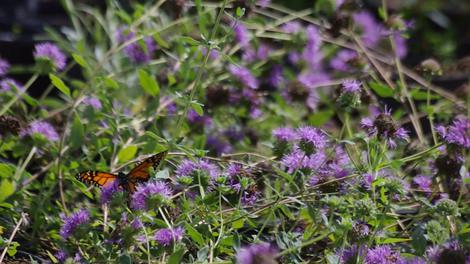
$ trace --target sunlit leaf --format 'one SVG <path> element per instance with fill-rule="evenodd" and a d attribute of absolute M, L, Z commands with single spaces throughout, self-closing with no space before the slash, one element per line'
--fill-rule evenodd
<path fill-rule="evenodd" d="M 158 84 L 155 78 L 148 73 L 148 72 L 142 69 L 138 69 L 138 76 L 140 84 L 145 91 L 149 94 L 153 96 L 159 95 L 158 94 L 160 89 Z"/>
<path fill-rule="evenodd" d="M 125 162 L 130 160 L 134 158 L 137 152 L 137 146 L 133 145 L 130 145 L 120 150 L 118 154 L 118 158 L 120 162 Z"/>
<path fill-rule="evenodd" d="M 53 74 L 49 74 L 50 79 L 53 85 L 63 93 L 69 97 L 71 97 L 70 89 L 60 78 Z"/>

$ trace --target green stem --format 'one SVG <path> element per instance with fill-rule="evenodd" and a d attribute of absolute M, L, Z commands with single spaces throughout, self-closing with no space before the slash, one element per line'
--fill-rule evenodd
<path fill-rule="evenodd" d="M 434 145 L 436 145 L 438 141 L 437 138 L 435 129 L 434 124 L 434 117 L 433 115 L 434 109 L 431 110 L 431 105 L 430 101 L 431 95 L 431 91 L 428 86 L 427 91 L 427 111 L 429 111 L 428 114 L 428 119 L 430 124 L 433 141 Z"/>
<path fill-rule="evenodd" d="M 331 233 L 329 232 L 324 232 L 324 233 L 317 237 L 311 239 L 304 242 L 298 247 L 289 248 L 283 251 L 277 255 L 278 258 L 285 255 L 310 245 L 315 243 L 323 239 L 329 235 Z"/>
<path fill-rule="evenodd" d="M 200 81 L 202 77 L 203 72 L 209 59 L 212 50 L 212 46 L 209 46 L 208 48 L 202 64 L 197 73 L 196 79 L 195 79 L 193 88 L 190 94 L 189 99 L 184 108 L 183 113 L 179 117 L 176 124 L 175 128 L 175 132 L 174 134 L 176 139 L 180 138 L 181 132 L 181 127 L 183 119 L 185 118 L 189 110 L 190 104 L 191 104 L 196 93 L 200 85 Z M 227 4 L 228 0 L 224 0 L 222 4 L 221 8 L 217 16 L 214 27 L 206 43 L 210 43 L 216 35 L 218 27 L 220 23 L 221 17 Z"/>
<path fill-rule="evenodd" d="M 24 91 L 19 92 L 19 94 L 6 103 L 0 111 L 0 116 L 6 113 L 9 109 L 17 100 L 21 98 L 22 95 L 26 93 L 29 88 L 36 80 L 39 76 L 39 74 L 37 73 L 30 78 L 24 87 Z"/>

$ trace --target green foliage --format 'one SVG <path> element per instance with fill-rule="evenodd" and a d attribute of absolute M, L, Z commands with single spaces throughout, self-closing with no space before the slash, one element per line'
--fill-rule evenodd
<path fill-rule="evenodd" d="M 465 101 L 429 84 L 399 63 L 390 46 L 391 38 L 409 33 L 399 15 L 386 7 L 379 8 L 380 28 L 392 33 L 390 38 L 380 35 L 377 44 L 368 43 L 367 29 L 354 19 L 354 6 L 337 7 L 337 1 L 317 1 L 298 13 L 278 5 L 261 6 L 259 1 L 201 1 L 179 6 L 180 1 L 134 3 L 125 8 L 114 1 L 108 1 L 104 10 L 65 0 L 63 4 L 71 19 L 71 27 L 58 33 L 48 28 L 48 36 L 66 55 L 68 64 L 62 72 L 45 64 L 13 66 L 12 72 L 33 73 L 25 85 L 11 84 L 11 89 L 0 88 L 0 250 L 6 250 L 6 260 L 27 257 L 39 262 L 82 263 L 235 263 L 243 250 L 264 263 L 364 263 L 376 249 L 390 248 L 392 259 L 431 261 L 428 252 L 433 249 L 458 251 L 469 246 L 468 139 L 468 130 L 455 127 L 455 117 L 467 114 Z M 146 171 L 124 176 L 145 157 L 165 150 L 170 151 L 162 163 Z M 103 189 L 89 188 L 90 178 L 77 180 L 74 175 L 87 170 L 124 174 L 94 181 Z M 29 89 L 38 89 L 37 77 L 47 73 L 51 84 L 38 98 L 27 95 Z M 347 79 L 357 80 L 360 88 L 346 92 Z M 124 192 L 132 185 L 138 186 L 134 193 Z M 454 124 L 453 128 L 442 128 L 438 124 Z M 24 213 L 28 215 L 27 221 L 20 223 Z M 450 46 L 441 52 L 448 57 Z M 48 94 L 56 87 L 59 95 Z M 355 256 L 346 260 L 347 253 Z"/>

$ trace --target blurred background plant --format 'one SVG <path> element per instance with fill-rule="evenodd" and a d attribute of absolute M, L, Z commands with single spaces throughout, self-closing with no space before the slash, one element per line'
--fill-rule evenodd
<path fill-rule="evenodd" d="M 470 32 L 464 21 L 468 21 L 469 4 L 459 1 L 252 1 L 100 1 L 29 1 L 3 1 L 0 13 L 0 159 L 0 260 L 64 263 L 153 263 L 312 263 L 465 263 L 469 258 L 468 153 L 470 146 L 470 121 L 468 117 L 468 61 Z M 73 175 L 82 170 L 129 171 L 133 163 L 168 148 L 168 158 L 147 183 L 140 184 L 135 193 L 129 196 L 115 185 L 99 190 L 77 181 Z"/>

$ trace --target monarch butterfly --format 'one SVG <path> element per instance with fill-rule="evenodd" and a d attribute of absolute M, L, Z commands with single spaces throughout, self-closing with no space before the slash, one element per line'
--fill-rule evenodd
<path fill-rule="evenodd" d="M 101 187 L 108 187 L 115 183 L 116 179 L 119 187 L 125 190 L 131 194 L 135 192 L 137 183 L 139 183 L 148 181 L 150 177 L 150 174 L 148 170 L 151 166 L 156 169 L 167 153 L 167 151 L 163 151 L 148 158 L 140 162 L 127 174 L 120 172 L 117 175 L 112 173 L 96 171 L 84 171 L 77 174 L 76 177 L 78 180 L 87 184 L 92 184 Z"/>

